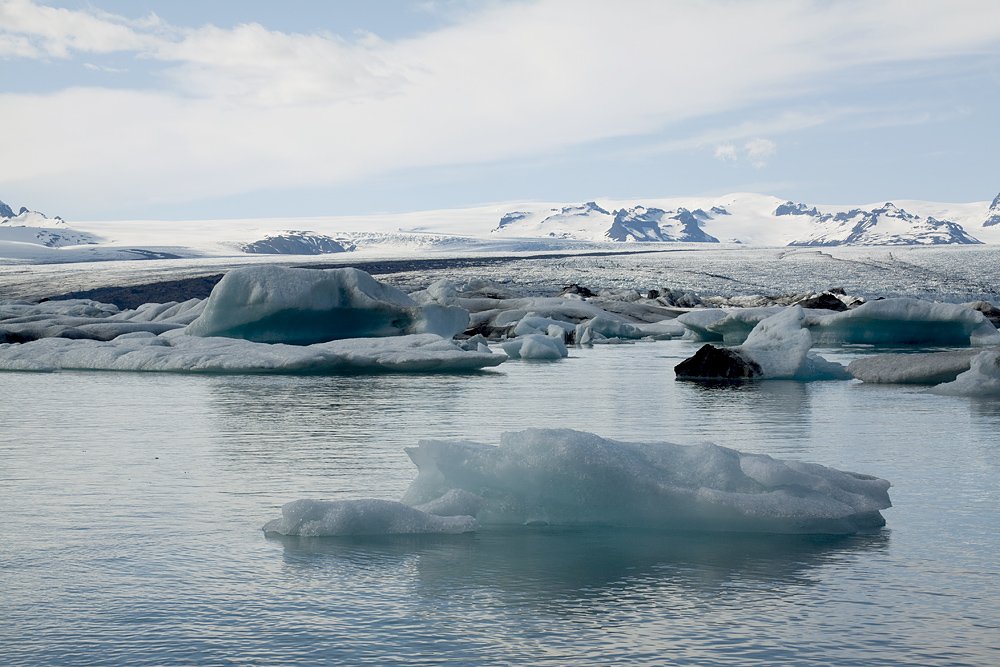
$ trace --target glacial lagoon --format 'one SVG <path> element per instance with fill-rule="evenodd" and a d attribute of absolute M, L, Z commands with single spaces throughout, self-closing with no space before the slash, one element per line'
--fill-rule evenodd
<path fill-rule="evenodd" d="M 3 605 L 0 609 L 0 662 L 15 665 L 635 664 L 980 665 L 1000 663 L 1000 573 L 997 569 L 1000 451 L 1000 401 L 931 395 L 918 386 L 865 385 L 856 381 L 798 382 L 774 380 L 723 385 L 676 381 L 672 369 L 699 345 L 675 340 L 571 349 L 569 358 L 554 363 L 509 360 L 497 368 L 464 374 L 340 375 L 200 375 L 68 371 L 0 374 L 5 396 L 0 408 Z M 467 535 L 316 538 L 266 536 L 260 528 L 288 502 L 299 499 L 399 498 L 417 473 L 403 450 L 426 438 L 452 438 L 496 444 L 501 433 L 530 427 L 579 429 L 617 440 L 689 444 L 707 441 L 740 450 L 875 475 L 892 481 L 885 529 L 846 537 L 677 533 L 604 528 L 488 527 Z M 824 358 L 846 364 L 872 350 L 849 347 L 817 350 Z"/>

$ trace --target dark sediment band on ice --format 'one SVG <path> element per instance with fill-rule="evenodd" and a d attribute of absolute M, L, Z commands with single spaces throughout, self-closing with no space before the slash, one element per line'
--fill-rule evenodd
<path fill-rule="evenodd" d="M 176 280 L 157 281 L 129 286 L 110 286 L 49 296 L 49 300 L 89 299 L 118 306 L 123 309 L 131 309 L 147 303 L 181 302 L 193 298 L 206 299 L 225 273 L 213 273 L 208 275 Z M 373 275 L 387 275 L 415 271 L 450 270 L 500 265 L 516 261 L 524 261 L 657 253 L 678 252 L 677 248 L 634 251 L 605 251 L 567 254 L 553 253 L 524 256 L 509 256 L 470 258 L 407 259 L 364 262 L 348 262 L 316 264 L 291 265 L 295 268 L 326 269 L 352 267 Z"/>

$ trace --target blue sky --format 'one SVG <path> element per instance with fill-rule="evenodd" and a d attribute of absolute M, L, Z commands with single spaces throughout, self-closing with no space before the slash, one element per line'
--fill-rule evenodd
<path fill-rule="evenodd" d="M 491 202 L 530 200 L 577 202 L 603 197 L 621 199 L 759 192 L 813 204 L 869 203 L 897 199 L 967 202 L 992 199 L 1000 189 L 1000 125 L 1000 1 L 921 2 L 913 0 L 705 0 L 365 1 L 156 0 L 0 0 L 0 200 L 70 219 L 186 219 L 364 214 L 461 207 Z"/>

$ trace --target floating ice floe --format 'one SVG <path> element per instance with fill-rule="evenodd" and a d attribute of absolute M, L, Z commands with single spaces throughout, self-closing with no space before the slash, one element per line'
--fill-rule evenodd
<path fill-rule="evenodd" d="M 1000 398 L 1000 351 L 994 350 L 988 350 L 980 353 L 971 359 L 969 370 L 962 373 L 953 381 L 944 383 L 931 388 L 930 392 L 943 395 L 994 398 Z"/>
<path fill-rule="evenodd" d="M 601 296 L 585 296 L 579 291 L 570 291 L 554 297 L 516 297 L 499 286 L 477 279 L 460 288 L 450 281 L 440 280 L 410 296 L 420 303 L 462 307 L 470 312 L 470 332 L 479 333 L 493 340 L 539 334 L 558 336 L 561 328 L 564 341 L 585 344 L 601 342 L 612 339 L 637 339 L 652 336 L 664 338 L 682 334 L 683 330 L 676 326 L 654 328 L 646 332 L 643 326 L 673 319 L 677 312 L 663 306 L 659 301 L 643 298 L 633 290 L 620 294 L 603 291 Z"/>
<path fill-rule="evenodd" d="M 290 268 L 266 265 L 233 269 L 213 289 L 201 315 L 186 328 L 190 336 L 220 336 L 245 339 L 257 342 L 306 345 L 340 339 L 432 333 L 449 339 L 467 329 L 469 313 L 461 307 L 433 304 L 420 305 L 400 290 L 376 280 L 365 272 L 352 268 L 322 270 Z"/>
<path fill-rule="evenodd" d="M 157 334 L 186 326 L 200 314 L 204 304 L 202 300 L 194 299 L 181 303 L 147 304 L 133 310 L 120 311 L 117 306 L 89 300 L 53 300 L 36 303 L 20 301 L 0 301 L 0 342 L 24 342 L 45 338 L 57 337 L 75 339 L 110 340 L 124 334 L 142 332 Z"/>
<path fill-rule="evenodd" d="M 932 385 L 955 380 L 959 374 L 969 370 L 971 359 L 980 352 L 973 348 L 961 350 L 930 353 L 890 354 L 875 355 L 854 360 L 847 367 L 848 372 L 856 378 L 866 383 L 885 384 L 925 384 Z"/>
<path fill-rule="evenodd" d="M 458 490 L 481 500 L 475 517 L 483 524 L 594 525 L 708 531 L 848 534 L 885 525 L 880 510 L 890 507 L 887 480 L 803 462 L 786 461 L 709 444 L 688 446 L 665 443 L 630 443 L 605 439 L 593 434 L 565 429 L 533 429 L 501 435 L 500 446 L 445 440 L 425 440 L 406 450 L 419 472 L 401 500 L 408 505 L 423 506 Z"/>
<path fill-rule="evenodd" d="M 825 359 L 811 351 L 812 337 L 810 330 L 805 328 L 806 311 L 798 305 L 779 309 L 777 313 L 758 322 L 747 337 L 744 344 L 733 348 L 715 348 L 710 345 L 703 346 L 694 356 L 675 367 L 675 372 L 680 379 L 789 379 L 806 381 L 815 380 L 837 380 L 850 379 L 850 375 L 842 365 Z"/>
<path fill-rule="evenodd" d="M 561 337 L 541 334 L 527 334 L 501 343 L 502 348 L 507 356 L 513 359 L 536 360 L 558 360 L 568 356 L 568 350 Z"/>
<path fill-rule="evenodd" d="M 283 506 L 281 518 L 273 520 L 263 526 L 264 532 L 301 536 L 334 536 L 443 533 L 456 534 L 476 531 L 480 526 L 473 516 L 437 516 L 394 501 L 372 499 L 329 501 L 304 499 L 290 502 Z"/>
<path fill-rule="evenodd" d="M 126 334 L 109 341 L 48 338 L 20 344 L 0 344 L 0 370 L 17 371 L 89 370 L 182 372 L 195 373 L 283 373 L 468 371 L 499 365 L 508 357 L 485 350 L 465 350 L 454 341 L 432 334 L 418 334 L 385 338 L 364 338 L 340 340 L 304 346 L 260 343 L 239 339 L 216 337 L 202 338 L 176 331 L 158 336 L 151 333 Z"/>

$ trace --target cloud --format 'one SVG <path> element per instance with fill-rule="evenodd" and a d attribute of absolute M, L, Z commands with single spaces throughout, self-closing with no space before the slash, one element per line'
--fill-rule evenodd
<path fill-rule="evenodd" d="M 771 140 L 759 138 L 754 138 L 747 142 L 744 147 L 744 151 L 752 166 L 759 168 L 766 166 L 768 158 L 776 153 L 776 144 Z"/>
<path fill-rule="evenodd" d="M 716 158 L 722 161 L 736 161 L 738 158 L 737 148 L 731 143 L 725 143 L 716 146 L 714 154 Z"/>
<path fill-rule="evenodd" d="M 767 164 L 767 159 L 776 153 L 777 146 L 772 140 L 760 138 L 753 138 L 746 142 L 741 149 L 730 143 L 717 144 L 714 149 L 714 157 L 720 161 L 737 163 L 745 158 L 754 168 L 764 168 Z"/>
<path fill-rule="evenodd" d="M 469 3 L 453 22 L 436 31 L 388 43 L 371 34 L 285 33 L 252 23 L 231 28 L 170 26 L 153 16 L 133 21 L 98 11 L 56 9 L 25 0 L 0 0 L 0 57 L 48 59 L 115 53 L 154 64 L 153 74 L 136 89 L 70 87 L 45 94 L 0 94 L 0 126 L 5 127 L 5 151 L 19 158 L 0 162 L 0 183 L 44 183 L 85 197 L 150 201 L 229 195 L 256 189 L 343 183 L 398 169 L 476 163 L 547 154 L 588 142 L 659 132 L 678 123 L 835 86 L 836 78 L 863 79 L 873 64 L 901 67 L 931 59 L 1000 52 L 1000 5 L 993 0 L 922 4 L 896 0 L 833 3 L 803 0 L 761 0 L 757 2 L 628 0 L 612 3 L 581 3 L 568 0 Z M 774 142 L 757 138 L 768 130 L 745 128 L 714 139 L 717 157 L 763 166 L 776 150 Z"/>

